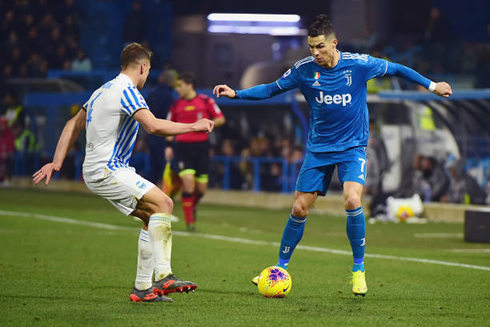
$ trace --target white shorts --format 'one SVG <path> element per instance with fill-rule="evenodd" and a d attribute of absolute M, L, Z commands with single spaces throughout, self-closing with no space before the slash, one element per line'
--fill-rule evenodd
<path fill-rule="evenodd" d="M 90 191 L 106 199 L 120 211 L 126 215 L 130 215 L 136 208 L 137 204 L 137 200 L 141 199 L 147 192 L 155 186 L 154 184 L 140 176 L 136 173 L 134 168 L 130 167 L 131 168 L 120 168 L 113 172 L 110 172 L 104 179 L 95 181 L 84 181 Z"/>

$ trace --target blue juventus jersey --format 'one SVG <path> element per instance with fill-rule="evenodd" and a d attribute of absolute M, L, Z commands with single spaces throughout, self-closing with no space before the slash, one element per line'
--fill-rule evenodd
<path fill-rule="evenodd" d="M 319 66 L 311 55 L 299 61 L 275 82 L 282 91 L 299 88 L 303 94 L 310 108 L 310 116 L 307 149 L 312 152 L 332 152 L 343 151 L 349 148 L 359 146 L 367 146 L 369 134 L 366 82 L 370 79 L 384 76 L 389 68 L 386 60 L 374 58 L 364 54 L 355 54 L 339 51 L 340 57 L 338 64 L 333 68 L 329 69 Z"/>

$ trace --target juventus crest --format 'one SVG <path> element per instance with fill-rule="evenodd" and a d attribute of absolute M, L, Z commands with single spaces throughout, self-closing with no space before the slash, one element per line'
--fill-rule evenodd
<path fill-rule="evenodd" d="M 344 72 L 344 76 L 346 79 L 346 85 L 348 86 L 352 85 L 352 70 L 345 70 Z"/>

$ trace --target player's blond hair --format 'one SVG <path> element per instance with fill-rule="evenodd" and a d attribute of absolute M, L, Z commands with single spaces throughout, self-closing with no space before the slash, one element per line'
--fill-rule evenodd
<path fill-rule="evenodd" d="M 127 68 L 130 64 L 137 63 L 141 60 L 148 59 L 146 60 L 151 60 L 152 52 L 148 50 L 138 43 L 134 42 L 126 46 L 123 50 L 121 54 L 121 68 L 123 69 Z"/>

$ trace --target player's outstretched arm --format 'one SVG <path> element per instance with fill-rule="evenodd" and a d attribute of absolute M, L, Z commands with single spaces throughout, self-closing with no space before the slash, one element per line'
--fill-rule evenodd
<path fill-rule="evenodd" d="M 294 85 L 282 88 L 278 84 L 277 82 L 273 82 L 268 84 L 261 84 L 247 89 L 239 90 L 232 90 L 229 86 L 225 85 L 218 85 L 214 87 L 213 92 L 218 98 L 222 96 L 235 99 L 260 100 L 270 98 L 291 89 L 295 87 Z"/>
<path fill-rule="evenodd" d="M 398 76 L 406 80 L 423 86 L 428 89 L 435 94 L 444 97 L 448 97 L 452 94 L 452 90 L 449 84 L 445 82 L 441 82 L 437 83 L 431 81 L 417 72 L 410 68 L 400 64 L 389 62 L 388 63 L 386 74 L 391 75 Z"/>
<path fill-rule="evenodd" d="M 158 119 L 148 110 L 143 109 L 138 111 L 133 115 L 134 119 L 138 121 L 148 133 L 164 137 L 188 133 L 193 132 L 204 132 L 209 133 L 213 130 L 214 126 L 214 122 L 210 120 L 206 119 L 202 119 L 192 124 L 178 123 L 167 120 L 162 119 Z"/>
<path fill-rule="evenodd" d="M 237 94 L 235 90 L 226 85 L 216 85 L 213 90 L 213 94 L 216 95 L 217 98 L 220 98 L 222 96 L 229 98 L 236 98 Z"/>
<path fill-rule="evenodd" d="M 86 118 L 86 110 L 80 110 L 77 114 L 66 123 L 58 142 L 53 161 L 45 165 L 39 170 L 33 174 L 33 181 L 36 185 L 45 178 L 46 178 L 45 186 L 49 184 L 52 174 L 56 171 L 60 170 L 65 159 L 68 151 L 78 137 L 79 133 L 85 128 Z"/>

